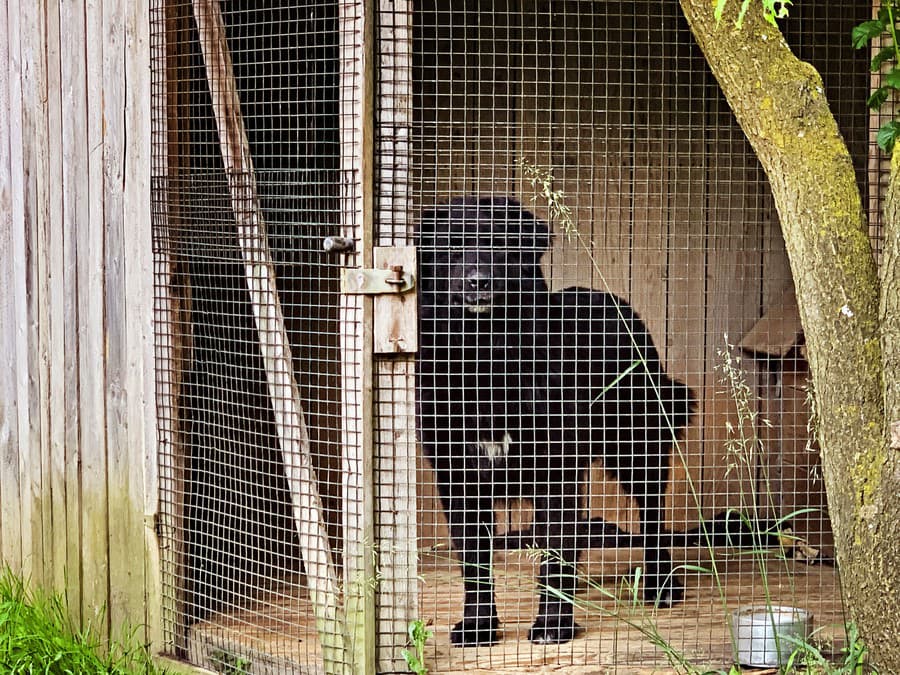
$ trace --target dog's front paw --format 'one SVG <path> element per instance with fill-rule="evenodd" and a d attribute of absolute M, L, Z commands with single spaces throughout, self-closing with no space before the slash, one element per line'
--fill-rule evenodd
<path fill-rule="evenodd" d="M 496 616 L 488 617 L 464 618 L 453 627 L 450 634 L 451 644 L 461 647 L 494 645 L 498 642 L 498 635 L 499 621 Z"/>
<path fill-rule="evenodd" d="M 528 639 L 534 644 L 559 644 L 568 642 L 582 633 L 584 629 L 570 617 L 554 616 L 550 617 L 538 617 L 528 633 Z"/>
<path fill-rule="evenodd" d="M 677 576 L 670 574 L 664 577 L 656 579 L 657 583 L 652 583 L 653 580 L 649 577 L 645 577 L 644 584 L 644 601 L 648 604 L 663 608 L 670 608 L 684 599 L 684 585 Z"/>

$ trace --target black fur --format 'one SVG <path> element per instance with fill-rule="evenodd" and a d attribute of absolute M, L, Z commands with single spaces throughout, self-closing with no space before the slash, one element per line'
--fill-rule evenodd
<path fill-rule="evenodd" d="M 644 600 L 667 606 L 681 599 L 684 587 L 672 574 L 671 556 L 662 545 L 662 497 L 667 484 L 674 437 L 687 425 L 693 404 L 690 389 L 666 376 L 646 328 L 629 304 L 611 294 L 579 288 L 550 293 L 538 264 L 550 241 L 549 227 L 509 198 L 458 198 L 423 215 L 420 230 L 421 348 L 418 370 L 420 436 L 424 451 L 432 464 L 465 582 L 464 616 L 450 634 L 456 645 L 492 644 L 498 639 L 498 621 L 491 574 L 495 500 L 520 497 L 532 500 L 535 514 L 530 536 L 547 553 L 541 562 L 539 612 L 528 638 L 537 643 L 564 643 L 579 633 L 569 598 L 575 592 L 575 564 L 582 537 L 578 536 L 580 485 L 592 460 L 599 459 L 638 503 L 645 546 Z"/>

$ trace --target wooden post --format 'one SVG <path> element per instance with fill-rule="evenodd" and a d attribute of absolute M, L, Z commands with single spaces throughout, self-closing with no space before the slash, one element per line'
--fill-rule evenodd
<path fill-rule="evenodd" d="M 124 623 L 144 620 L 146 640 L 158 648 L 162 643 L 158 629 L 162 595 L 157 580 L 159 547 L 156 535 L 155 518 L 159 496 L 157 475 L 158 459 L 155 388 L 154 295 L 154 258 L 152 236 L 151 192 L 147 189 L 152 177 L 151 157 L 151 80 L 150 5 L 144 2 L 124 2 L 121 6 L 124 28 L 123 40 L 125 57 L 123 126 L 128 145 L 121 164 L 124 172 L 123 217 L 125 232 L 122 259 L 126 261 L 123 290 L 126 301 L 125 335 L 126 361 L 124 384 L 128 393 L 125 413 L 130 421 L 127 444 L 123 451 L 129 458 L 123 474 L 128 482 L 127 492 L 132 515 L 118 527 L 128 530 L 122 537 L 124 546 L 113 566 L 123 569 L 129 589 L 121 591 L 127 600 Z M 133 570 L 133 549 L 142 545 L 146 561 L 142 569 Z M 129 452 L 134 447 L 144 447 L 144 454 Z"/>
<path fill-rule="evenodd" d="M 879 110 L 869 111 L 869 155 L 867 160 L 868 194 L 870 206 L 868 210 L 869 234 L 872 241 L 876 264 L 881 262 L 881 240 L 883 236 L 883 197 L 886 192 L 890 172 L 891 158 L 890 153 L 883 153 L 876 143 L 877 132 L 882 124 L 895 116 L 898 105 L 892 96 Z M 879 71 L 870 74 L 871 91 L 877 89 L 882 83 L 883 78 L 889 68 L 889 64 L 885 64 Z M 877 36 L 872 41 L 869 52 L 872 57 L 885 48 L 885 37 Z M 872 17 L 876 19 L 882 6 L 882 0 L 872 0 Z"/>
<path fill-rule="evenodd" d="M 46 68 L 44 22 L 46 8 L 42 5 L 29 12 L 10 12 L 10 18 L 18 14 L 18 26 L 9 26 L 16 35 L 10 42 L 10 51 L 17 49 L 14 77 L 18 80 L 20 98 L 21 163 L 14 170 L 22 173 L 21 194 L 21 219 L 17 219 L 24 235 L 23 287 L 19 299 L 25 310 L 25 320 L 20 327 L 21 358 L 18 362 L 20 382 L 20 425 L 19 468 L 21 477 L 22 519 L 22 536 L 25 567 L 23 571 L 36 585 L 52 585 L 52 556 L 50 532 L 51 508 L 49 498 L 45 501 L 42 486 L 49 485 L 49 377 L 48 262 L 48 155 Z"/>
<path fill-rule="evenodd" d="M 0 380 L 0 472 L 3 481 L 0 491 L 0 557 L 15 571 L 23 571 L 29 551 L 25 547 L 26 512 L 23 503 L 25 479 L 20 462 L 20 453 L 25 451 L 28 435 L 23 423 L 27 421 L 26 412 L 23 408 L 25 379 L 25 351 L 23 336 L 27 319 L 24 307 L 26 288 L 26 245 L 23 228 L 22 184 L 24 179 L 22 168 L 21 69 L 19 50 L 19 15 L 8 11 L 8 0 L 0 0 L 0 118 L 0 128 L 5 131 L 0 137 L 0 199 L 4 200 L 0 213 L 0 249 L 6 252 L 8 262 L 0 273 L 0 356 L 0 366 L 4 375 Z"/>
<path fill-rule="evenodd" d="M 362 295 L 344 294 L 341 299 L 340 317 L 342 376 L 343 517 L 345 602 L 349 636 L 348 655 L 352 672 L 358 675 L 371 672 L 375 659 L 375 576 L 373 434 L 373 299 Z M 374 2 L 355 0 L 339 3 L 339 20 L 340 106 L 339 117 L 341 154 L 340 179 L 341 235 L 358 241 L 357 252 L 348 256 L 346 262 L 350 266 L 373 267 L 374 206 L 373 202 L 374 138 Z"/>
<path fill-rule="evenodd" d="M 377 524 L 375 539 L 378 556 L 379 584 L 377 592 L 376 672 L 401 672 L 407 670 L 401 652 L 408 640 L 407 627 L 418 615 L 415 396 L 415 359 L 411 353 L 377 357 L 375 365 L 375 412 L 378 432 L 375 438 L 375 476 Z M 401 247 L 414 244 L 411 212 L 412 58 L 412 3 L 407 0 L 380 0 L 379 79 L 380 84 L 377 102 L 379 125 L 377 153 L 379 170 L 376 176 L 377 244 L 381 247 Z M 403 254 L 405 248 L 378 248 L 374 266 L 382 267 L 378 252 L 388 251 L 393 255 Z M 404 328 L 403 334 L 413 340 L 418 329 L 413 316 L 413 324 Z M 376 297 L 376 320 L 383 313 Z M 397 302 L 396 297 L 383 300 Z"/>
<path fill-rule="evenodd" d="M 339 588 L 326 531 L 299 391 L 293 375 L 290 347 L 276 286 L 274 266 L 271 259 L 255 181 L 255 174 L 218 0 L 193 0 L 193 4 L 223 157 L 254 316 L 288 484 L 292 498 L 293 511 L 326 668 L 329 673 L 343 672 L 345 644 L 343 614 L 339 597 Z"/>
<path fill-rule="evenodd" d="M 160 64 L 158 90 L 151 100 L 159 108 L 154 111 L 154 159 L 163 174 L 152 178 L 163 182 L 153 187 L 161 204 L 153 204 L 156 231 L 154 247 L 156 252 L 158 293 L 154 319 L 157 326 L 156 418 L 159 440 L 151 445 L 155 457 L 146 459 L 153 472 L 148 471 L 147 506 L 148 523 L 155 530 L 147 535 L 157 539 L 151 558 L 149 585 L 160 597 L 158 624 L 150 620 L 151 642 L 159 651 L 170 647 L 179 659 L 186 656 L 188 626 L 186 604 L 188 595 L 186 566 L 187 532 L 185 525 L 185 495 L 186 455 L 184 433 L 179 405 L 184 379 L 184 364 L 190 363 L 192 347 L 192 300 L 183 247 L 182 195 L 178 188 L 186 167 L 189 121 L 182 117 L 188 103 L 188 88 L 182 73 L 188 58 L 182 36 L 189 26 L 190 7 L 175 3 L 165 3 L 160 12 L 158 23 L 151 48 L 153 61 Z M 170 593 L 161 593 L 165 574 L 171 580 L 182 579 Z M 171 630 L 171 645 L 164 645 L 164 631 Z M 168 496 L 160 500 L 161 491 Z"/>

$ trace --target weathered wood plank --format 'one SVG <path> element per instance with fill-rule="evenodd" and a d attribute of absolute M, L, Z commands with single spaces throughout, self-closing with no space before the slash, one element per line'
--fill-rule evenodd
<path fill-rule="evenodd" d="M 672 464 L 667 518 L 674 529 L 690 528 L 698 522 L 702 506 L 701 483 L 704 458 L 703 420 L 705 412 L 705 336 L 706 314 L 704 300 L 706 290 L 707 176 L 707 122 L 703 106 L 697 100 L 697 92 L 707 92 L 711 77 L 702 63 L 702 55 L 696 52 L 686 26 L 670 17 L 665 34 L 674 37 L 674 47 L 668 56 L 673 74 L 664 95 L 670 99 L 673 112 L 672 128 L 677 129 L 670 136 L 671 174 L 666 189 L 669 194 L 668 216 L 671 228 L 666 243 L 668 250 L 666 314 L 667 333 L 666 366 L 669 373 L 691 387 L 697 400 L 697 410 L 683 441 L 677 445 Z"/>
<path fill-rule="evenodd" d="M 348 640 L 347 654 L 351 672 L 363 674 L 375 660 L 375 601 L 370 589 L 375 577 L 373 551 L 375 531 L 374 527 L 373 328 L 373 300 L 365 296 L 344 294 L 341 299 L 340 324 L 342 407 L 343 486 L 344 590 Z M 346 257 L 347 266 L 373 267 L 374 259 L 374 77 L 375 3 L 354 0 L 340 3 L 338 27 L 340 38 L 339 122 L 341 143 L 340 183 L 341 234 L 358 242 L 357 252 Z"/>
<path fill-rule="evenodd" d="M 757 321 L 761 304 L 762 227 L 760 223 L 761 205 L 758 166 L 744 136 L 734 125 L 731 111 L 721 99 L 710 112 L 709 124 L 714 152 L 710 154 L 707 179 L 708 200 L 706 319 L 706 398 L 708 414 L 704 418 L 705 451 L 703 477 L 704 509 L 709 515 L 727 507 L 750 509 L 757 501 L 755 480 L 757 452 L 753 453 L 749 470 L 740 464 L 741 455 L 755 448 L 744 448 L 741 454 L 733 452 L 740 447 L 729 444 L 729 439 L 736 438 L 729 425 L 737 429 L 740 416 L 758 411 L 757 388 L 758 365 L 745 358 L 740 365 L 751 392 L 747 401 L 738 403 L 723 383 L 724 350 L 727 342 L 732 345 Z M 752 424 L 744 431 L 753 434 Z"/>
<path fill-rule="evenodd" d="M 517 13 L 498 11 L 467 14 L 470 18 L 464 52 L 456 51 L 464 60 L 466 103 L 464 110 L 467 117 L 467 175 L 468 193 L 484 195 L 507 195 L 513 193 L 517 174 L 516 155 L 518 151 L 518 108 L 520 65 L 516 49 L 510 49 L 517 30 Z M 454 49 L 459 50 L 460 43 L 455 43 Z"/>
<path fill-rule="evenodd" d="M 150 82 L 149 3 L 123 1 L 125 82 L 124 115 L 119 116 L 127 145 L 122 162 L 125 172 L 123 210 L 125 233 L 123 259 L 127 261 L 124 280 L 126 323 L 125 343 L 127 350 L 125 386 L 129 462 L 123 476 L 127 483 L 123 503 L 131 509 L 130 517 L 121 526 L 130 528 L 123 536 L 132 550 L 144 553 L 144 565 L 134 565 L 132 552 L 128 588 L 120 589 L 123 602 L 122 614 L 130 625 L 138 624 L 150 629 L 157 625 L 161 601 L 160 589 L 148 585 L 152 567 L 157 570 L 157 544 L 153 519 L 146 523 L 145 514 L 156 514 L 157 487 L 156 417 L 154 391 L 153 297 L 154 291 L 150 196 Z M 124 558 L 118 562 L 124 569 L 127 563 Z M 158 644 L 158 635 L 148 635 Z"/>
<path fill-rule="evenodd" d="M 0 0 L 0 129 L 9 130 L 0 136 L 0 250 L 7 251 L 7 263 L 0 272 L 0 326 L 0 368 L 9 375 L 0 379 L 0 473 L 3 477 L 0 487 L 0 557 L 15 570 L 21 570 L 24 565 L 22 539 L 22 490 L 19 457 L 23 441 L 21 423 L 24 417 L 20 399 L 21 383 L 20 369 L 24 362 L 20 360 L 21 336 L 25 322 L 23 311 L 26 292 L 24 270 L 25 252 L 22 226 L 21 117 L 21 98 L 16 15 L 8 19 L 8 0 Z"/>
<path fill-rule="evenodd" d="M 24 296 L 27 317 L 23 344 L 25 350 L 21 364 L 27 371 L 27 394 L 20 400 L 26 405 L 29 435 L 26 442 L 20 445 L 21 464 L 24 468 L 23 487 L 24 548 L 31 557 L 30 577 L 38 586 L 52 581 L 48 573 L 51 553 L 49 537 L 51 527 L 49 501 L 45 488 L 49 488 L 48 461 L 45 440 L 48 436 L 48 411 L 45 405 L 48 384 L 47 361 L 47 250 L 45 232 L 48 216 L 45 209 L 47 165 L 46 138 L 46 63 L 43 39 L 44 8 L 42 4 L 33 12 L 20 12 L 18 29 L 21 50 L 23 193 L 23 225 L 25 232 L 25 269 L 27 292 Z"/>
<path fill-rule="evenodd" d="M 128 618 L 124 608 L 128 606 L 130 589 L 139 585 L 143 568 L 134 564 L 135 551 L 142 551 L 142 521 L 138 518 L 142 505 L 140 499 L 133 500 L 129 485 L 132 457 L 139 446 L 130 445 L 130 423 L 127 407 L 128 398 L 137 393 L 130 391 L 128 329 L 130 297 L 126 295 L 126 260 L 125 253 L 126 243 L 123 186 L 126 178 L 124 163 L 127 140 L 123 123 L 125 103 L 124 40 L 124 8 L 122 0 L 107 0 L 102 4 L 101 35 L 103 42 L 102 64 L 104 129 L 103 158 L 104 228 L 105 240 L 104 256 L 107 372 L 105 386 L 107 426 L 107 479 L 109 523 L 109 620 L 112 626 L 119 626 Z"/>
<path fill-rule="evenodd" d="M 103 150 L 107 111 L 104 106 L 104 61 L 105 41 L 102 9 L 93 4 L 86 10 L 85 43 L 94 47 L 86 50 L 87 105 L 86 110 L 87 165 L 81 188 L 87 193 L 87 221 L 78 228 L 76 244 L 78 313 L 81 471 L 80 476 L 81 494 L 82 618 L 98 626 L 110 593 L 109 544 L 108 456 L 106 387 L 107 371 L 106 340 L 105 256 L 106 178 Z"/>
<path fill-rule="evenodd" d="M 81 57 L 86 38 L 85 14 L 83 8 L 71 3 L 60 3 L 59 25 L 66 28 L 59 33 L 60 53 L 74 56 L 60 59 L 60 80 L 66 83 L 61 92 L 61 190 L 62 202 L 61 225 L 64 231 L 62 280 L 67 290 L 64 305 L 64 349 L 66 356 L 64 381 L 66 426 L 65 439 L 65 530 L 74 536 L 65 536 L 65 557 L 67 599 L 74 620 L 81 621 L 81 589 L 82 585 L 81 538 L 75 535 L 81 528 L 81 496 L 79 488 L 81 459 L 80 436 L 81 417 L 80 386 L 78 280 L 78 232 L 90 222 L 86 180 L 88 173 L 87 113 L 88 99 L 85 58 Z"/>
<path fill-rule="evenodd" d="M 67 481 L 67 432 L 69 428 L 66 383 L 66 367 L 70 359 L 65 347 L 67 311 L 71 306 L 66 297 L 67 287 L 61 281 L 66 278 L 65 255 L 65 241 L 66 231 L 62 215 L 63 206 L 62 99 L 60 24 L 60 12 L 58 3 L 46 3 L 45 35 L 47 66 L 47 82 L 45 96 L 47 111 L 45 139 L 48 171 L 46 196 L 48 260 L 48 382 L 46 403 L 48 410 L 48 458 L 50 525 L 49 531 L 52 587 L 71 596 L 68 578 L 67 559 L 68 539 L 75 534 L 67 528 L 67 493 L 70 488 Z"/>
<path fill-rule="evenodd" d="M 706 231 L 706 165 L 704 128 L 700 114 L 696 141 L 690 138 L 673 143 L 673 170 L 677 179 L 670 194 L 669 216 L 671 223 L 668 241 L 668 290 L 666 306 L 667 335 L 666 366 L 669 373 L 691 387 L 697 400 L 697 411 L 683 441 L 679 443 L 673 456 L 668 518 L 674 529 L 684 529 L 697 523 L 702 507 L 701 482 L 704 451 L 702 422 L 705 412 L 705 325 L 706 313 L 703 301 L 705 289 L 706 250 L 699 242 L 704 242 Z"/>
<path fill-rule="evenodd" d="M 472 189 L 470 174 L 473 159 L 471 155 L 471 131 L 468 125 L 468 97 L 466 81 L 465 59 L 460 53 L 460 45 L 471 45 L 469 26 L 454 17 L 465 16 L 465 3 L 457 0 L 440 7 L 438 3 L 417 14 L 422 30 L 422 59 L 418 72 L 421 89 L 420 97 L 421 105 L 415 110 L 417 126 L 421 133 L 418 191 L 422 207 L 427 208 L 450 197 L 470 193 Z"/>
<path fill-rule="evenodd" d="M 666 318 L 668 255 L 668 239 L 670 235 L 669 194 L 676 178 L 674 171 L 674 147 L 670 142 L 670 127 L 677 121 L 677 111 L 673 110 L 671 102 L 665 95 L 673 86 L 671 69 L 658 67 L 670 57 L 672 46 L 653 39 L 654 33 L 651 24 L 662 19 L 652 10 L 651 3 L 638 2 L 636 6 L 634 32 L 636 37 L 634 65 L 635 75 L 634 108 L 634 124 L 633 219 L 631 285 L 630 301 L 654 338 L 661 359 L 665 364 L 667 345 L 662 337 L 666 335 Z M 649 97 L 641 94 L 657 85 L 664 94 L 658 97 Z"/>

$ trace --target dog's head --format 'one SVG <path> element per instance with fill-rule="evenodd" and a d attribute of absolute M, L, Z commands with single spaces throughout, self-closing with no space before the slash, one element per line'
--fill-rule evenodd
<path fill-rule="evenodd" d="M 464 308 L 467 313 L 487 315 L 501 307 L 509 307 L 530 301 L 523 296 L 547 288 L 539 267 L 539 260 L 550 244 L 549 226 L 512 199 L 503 197 L 460 197 L 426 212 L 421 219 L 420 230 L 421 281 L 424 292 L 430 294 L 433 302 Z"/>

